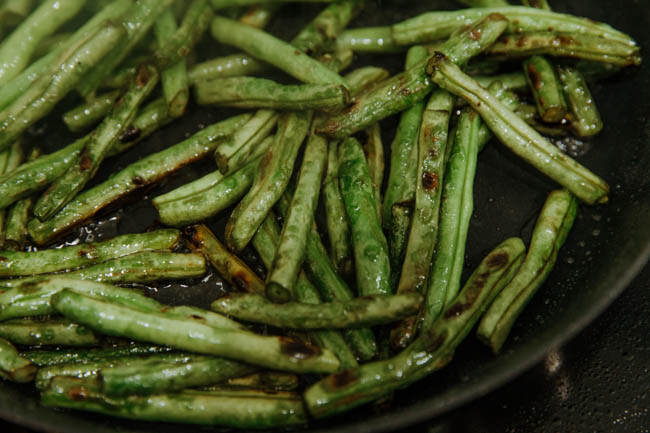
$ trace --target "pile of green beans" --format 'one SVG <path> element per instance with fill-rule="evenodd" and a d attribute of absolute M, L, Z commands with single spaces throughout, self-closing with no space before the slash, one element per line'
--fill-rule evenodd
<path fill-rule="evenodd" d="M 43 405 L 145 421 L 177 422 L 246 429 L 264 429 L 300 425 L 374 402 L 431 374 L 451 361 L 456 348 L 478 323 L 475 336 L 498 355 L 521 312 L 550 275 L 581 205 L 604 204 L 609 200 L 609 185 L 601 178 L 550 143 L 548 136 L 591 138 L 604 126 L 588 86 L 594 81 L 641 62 L 640 49 L 631 37 L 603 23 L 552 11 L 545 0 L 523 0 L 519 7 L 502 0 L 458 0 L 468 8 L 461 11 L 431 11 L 388 26 L 354 27 L 354 19 L 365 11 L 366 0 L 123 0 L 88 2 L 81 0 L 13 0 L 0 3 L 0 379 L 36 383 Z M 489 252 L 466 281 L 461 281 L 474 205 L 473 192 L 480 153 L 492 138 L 560 186 L 544 202 L 528 244 L 521 238 L 506 239 Z M 147 191 L 158 214 L 158 229 L 87 242 L 66 242 L 65 236 L 138 192 Z M 211 107 L 238 108 L 232 117 L 218 119 L 174 145 L 142 157 L 103 178 L 102 165 L 191 111 Z M 174 280 L 190 285 L 214 271 L 226 283 L 227 293 L 203 307 L 162 304 L 143 288 Z M 316 3 L 320 11 L 289 43 L 263 29 L 290 1 Z M 55 120 L 55 112 L 75 137 L 44 155 L 25 131 L 39 122 Z M 154 189 L 162 179 L 205 157 L 213 170 L 174 189 Z M 403 56 L 402 72 L 368 65 L 347 71 L 357 54 Z M 195 48 L 203 39 L 241 51 L 198 62 Z M 398 130 L 388 138 L 382 120 L 399 114 Z M 227 218 L 223 231 L 212 231 L 221 218 Z"/>

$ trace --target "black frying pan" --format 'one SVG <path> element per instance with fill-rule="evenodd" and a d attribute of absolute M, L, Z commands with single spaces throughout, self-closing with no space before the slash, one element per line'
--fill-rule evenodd
<path fill-rule="evenodd" d="M 446 368 L 396 395 L 393 405 L 380 411 L 366 407 L 329 420 L 312 423 L 308 431 L 350 433 L 391 431 L 428 419 L 484 395 L 517 376 L 540 360 L 547 351 L 564 343 L 587 325 L 613 301 L 647 262 L 650 251 L 650 77 L 648 65 L 646 61 L 640 68 L 627 71 L 591 88 L 606 125 L 603 133 L 589 144 L 589 151 L 577 159 L 609 182 L 612 187 L 611 201 L 607 206 L 583 207 L 551 276 L 516 324 L 502 354 L 495 357 L 471 337 L 459 347 L 452 363 Z M 493 246 L 509 236 L 522 236 L 528 241 L 536 215 L 549 191 L 555 186 L 514 157 L 498 143 L 491 143 L 480 156 L 475 191 L 475 213 L 470 230 L 466 271 L 470 271 Z M 54 410 L 41 407 L 32 385 L 18 385 L 0 382 L 0 418 L 39 430 L 62 432 L 183 432 L 189 430 L 216 431 L 192 426 L 134 422 L 86 413 Z M 554 0 L 551 5 L 558 11 L 564 11 L 606 22 L 632 35 L 642 47 L 650 47 L 650 12 L 644 0 L 613 2 L 601 0 Z M 106 161 L 101 177 L 148 153 L 163 148 L 182 139 L 186 133 L 196 131 L 200 123 L 210 123 L 229 114 L 221 110 L 199 109 L 194 107 L 186 118 L 168 127 L 125 155 Z M 118 210 L 99 219 L 105 223 L 75 234 L 84 239 L 144 230 L 155 222 L 155 211 L 142 196 L 134 197 Z M 389 24 L 430 9 L 458 7 L 450 2 L 433 0 L 403 1 L 377 0 L 353 25 L 360 26 Z M 205 305 L 221 293 L 223 287 L 218 277 L 212 276 L 207 283 L 160 285 L 153 294 L 163 302 Z M 316 12 L 318 6 L 286 6 L 283 20 L 273 24 L 270 30 L 287 38 Z M 187 168 L 147 194 L 153 196 L 171 189 L 215 167 L 208 161 Z M 53 149 L 69 141 L 69 137 L 59 125 L 47 120 L 40 125 L 46 134 L 33 137 L 40 144 Z M 359 63 L 384 65 L 397 73 L 402 62 L 401 56 L 359 58 Z M 385 141 L 389 143 L 394 133 L 395 119 L 388 119 L 384 124 Z M 214 54 L 214 44 L 204 43 L 199 52 L 207 57 Z M 213 228 L 222 233 L 223 217 L 211 222 Z"/>

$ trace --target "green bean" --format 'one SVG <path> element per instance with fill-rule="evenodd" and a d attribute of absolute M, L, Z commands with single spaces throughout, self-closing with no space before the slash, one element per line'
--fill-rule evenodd
<path fill-rule="evenodd" d="M 345 30 L 337 39 L 337 47 L 351 50 L 356 53 L 398 53 L 404 51 L 405 47 L 395 45 L 392 39 L 391 29 L 388 25 L 383 27 L 369 27 Z"/>
<path fill-rule="evenodd" d="M 51 300 L 54 295 L 65 289 L 88 296 L 105 300 L 144 312 L 163 313 L 176 317 L 181 320 L 199 320 L 206 325 L 221 329 L 227 329 L 246 330 L 244 326 L 225 317 L 202 309 L 186 306 L 168 307 L 132 289 L 127 289 L 101 283 L 70 278 L 69 274 L 64 278 L 56 276 L 51 278 L 28 284 L 24 284 L 0 294 L 2 306 L 0 312 L 2 318 L 11 318 L 21 314 L 29 316 L 54 313 Z M 123 355 L 123 351 L 117 351 Z"/>
<path fill-rule="evenodd" d="M 116 90 L 97 96 L 91 100 L 80 105 L 66 112 L 63 116 L 63 121 L 71 132 L 78 133 L 83 131 L 97 123 L 105 117 L 119 97 L 121 92 Z"/>
<path fill-rule="evenodd" d="M 352 250 L 350 236 L 350 229 L 339 187 L 338 178 L 338 142 L 330 141 L 328 149 L 328 159 L 326 175 L 322 190 L 330 248 L 330 257 L 336 269 L 342 276 L 350 276 L 352 272 Z M 345 78 L 349 84 L 353 95 L 367 89 L 389 76 L 387 69 L 372 67 L 363 67 L 346 74 Z"/>
<path fill-rule="evenodd" d="M 291 177 L 298 152 L 307 133 L 311 122 L 311 113 L 292 112 L 281 116 L 278 122 L 278 128 L 273 145 L 262 160 L 251 189 L 233 211 L 226 226 L 226 243 L 231 250 L 239 251 L 247 245 L 271 208 L 282 194 Z"/>
<path fill-rule="evenodd" d="M 31 350 L 22 352 L 23 356 L 39 367 L 45 367 L 64 364 L 79 364 L 99 362 L 104 362 L 118 358 L 128 356 L 147 355 L 170 352 L 173 350 L 168 347 L 128 343 L 126 344 L 102 348 L 83 349 L 83 348 L 51 350 Z"/>
<path fill-rule="evenodd" d="M 179 390 L 192 387 L 209 385 L 221 382 L 230 378 L 253 372 L 256 368 L 241 363 L 219 358 L 191 355 L 179 360 L 167 361 L 147 360 L 143 362 L 133 362 L 129 365 L 122 365 L 117 359 L 112 367 L 106 368 L 100 368 L 98 372 L 102 391 L 110 396 L 147 395 Z"/>
<path fill-rule="evenodd" d="M 210 0 L 212 8 L 216 10 L 238 6 L 257 5 L 261 5 L 277 3 L 290 2 L 304 2 L 311 3 L 309 2 L 326 3 L 332 2 L 335 0 Z"/>
<path fill-rule="evenodd" d="M 313 20 L 292 40 L 291 45 L 295 47 L 299 50 L 310 55 L 318 55 L 333 51 L 341 33 L 350 21 L 359 14 L 365 5 L 365 0 L 344 0 L 334 2 L 321 11 L 321 13 Z"/>
<path fill-rule="evenodd" d="M 224 396 L 208 392 L 192 391 L 185 391 L 175 394 L 157 394 L 152 396 L 113 398 L 100 393 L 95 386 L 90 387 L 87 380 L 63 377 L 54 379 L 47 389 L 43 391 L 41 403 L 47 406 L 65 407 L 85 410 L 115 416 L 146 421 L 181 422 L 196 424 L 215 425 L 237 428 L 269 428 L 306 423 L 306 416 L 300 398 L 274 398 L 273 394 L 263 397 L 259 395 L 251 396 L 246 392 L 238 395 L 234 391 Z"/>
<path fill-rule="evenodd" d="M 521 262 L 525 249 L 522 241 L 516 237 L 502 243 L 487 256 L 472 275 L 455 301 L 433 325 L 430 329 L 424 329 L 421 335 L 405 350 L 393 358 L 366 364 L 357 368 L 345 370 L 325 378 L 310 387 L 304 395 L 307 408 L 313 417 L 320 418 L 332 415 L 373 400 L 393 390 L 405 387 L 439 369 L 446 365 L 451 359 L 455 349 L 470 331 L 488 304 L 510 280 Z"/>
<path fill-rule="evenodd" d="M 443 89 L 437 89 L 431 96 L 423 113 L 418 142 L 418 168 L 416 180 L 416 200 L 412 218 L 410 231 L 399 283 L 397 287 L 397 293 L 404 293 L 410 291 L 424 292 L 438 233 L 439 214 L 442 186 L 445 170 L 444 158 L 447 152 L 449 123 L 453 106 L 453 96 Z"/>
<path fill-rule="evenodd" d="M 337 272 L 344 276 L 350 276 L 352 273 L 352 250 L 350 234 L 350 228 L 345 211 L 345 206 L 340 192 L 338 174 L 338 147 L 339 143 L 336 141 L 330 141 L 328 145 L 328 156 L 326 176 L 324 181 L 322 193 L 326 219 L 327 231 L 329 237 L 330 253 L 331 260 Z"/>
<path fill-rule="evenodd" d="M 157 85 L 159 76 L 155 68 L 148 66 L 143 66 L 139 71 L 130 89 L 120 98 L 112 111 L 92 134 L 82 150 L 78 158 L 59 179 L 53 182 L 49 189 L 43 194 L 35 204 L 33 212 L 36 217 L 42 221 L 49 219 L 60 210 L 76 196 L 94 176 L 111 148 L 113 142 L 124 134 L 131 122 L 135 119 L 139 106 Z"/>
<path fill-rule="evenodd" d="M 262 109 L 257 111 L 244 126 L 236 131 L 230 136 L 224 139 L 217 147 L 215 154 L 215 158 L 220 171 L 224 174 L 228 174 L 240 168 L 235 165 L 229 166 L 230 159 L 240 150 L 254 147 L 266 138 L 275 125 L 279 116 L 278 114 L 271 110 Z M 239 161 L 240 165 L 244 161 Z"/>
<path fill-rule="evenodd" d="M 20 252 L 6 251 L 0 252 L 2 259 L 0 263 L 0 278 L 48 273 L 92 265 L 116 258 L 143 251 L 172 250 L 178 243 L 180 239 L 180 231 L 173 229 L 164 229 L 146 233 L 121 235 L 109 240 L 54 249 L 41 250 L 33 252 Z"/>
<path fill-rule="evenodd" d="M 389 323 L 404 318 L 417 312 L 422 299 L 422 295 L 413 293 L 402 295 L 380 296 L 359 298 L 344 302 L 336 301 L 320 304 L 310 304 L 295 302 L 289 302 L 279 305 L 271 302 L 260 295 L 248 294 L 235 294 L 231 293 L 214 301 L 211 306 L 213 310 L 246 321 L 271 325 L 282 328 L 301 329 L 337 329 L 372 326 Z"/>
<path fill-rule="evenodd" d="M 548 176 L 568 189 L 583 201 L 589 204 L 607 202 L 609 188 L 606 182 L 575 161 L 551 144 L 519 118 L 488 92 L 441 55 L 432 61 L 432 66 L 435 71 L 433 77 L 437 84 L 451 92 L 467 100 L 470 104 L 481 116 L 497 137 L 511 150 Z"/>
<path fill-rule="evenodd" d="M 513 279 L 499 294 L 490 306 L 479 324 L 476 335 L 491 348 L 497 354 L 503 345 L 515 321 L 551 272 L 557 259 L 558 252 L 564 243 L 576 217 L 578 205 L 577 200 L 568 192 L 564 190 L 557 190 L 550 193 L 538 218 L 526 257 L 521 267 Z"/>
<path fill-rule="evenodd" d="M 432 263 L 428 282 L 423 327 L 428 329 L 439 316 L 440 312 L 451 305 L 461 287 L 461 276 L 463 269 L 467 235 L 473 210 L 473 189 L 479 146 L 479 130 L 482 124 L 480 117 L 472 109 L 466 108 L 460 117 L 447 167 L 447 171 L 443 185 L 442 206 L 440 212 L 440 226 L 436 254 Z"/>
<path fill-rule="evenodd" d="M 285 214 L 285 220 L 275 256 L 266 283 L 266 294 L 269 299 L 278 302 L 286 302 L 292 298 L 293 289 L 303 261 L 309 231 L 314 224 L 314 215 L 318 201 L 319 193 L 327 156 L 327 140 L 315 134 L 309 137 L 306 147 L 295 190 L 289 206 Z"/>
<path fill-rule="evenodd" d="M 339 182 L 351 228 L 357 280 L 357 290 L 361 296 L 391 294 L 390 279 L 390 268 L 388 256 L 388 247 L 377 214 L 373 188 L 363 150 L 358 142 L 351 138 L 343 141 L 339 148 Z"/>
<path fill-rule="evenodd" d="M 0 149 L 5 147 L 35 122 L 48 114 L 61 99 L 82 79 L 86 72 L 93 68 L 112 47 L 122 38 L 124 30 L 108 22 L 102 27 L 93 32 L 86 38 L 81 38 L 60 54 L 44 74 L 30 86 L 30 88 L 0 113 Z"/>
<path fill-rule="evenodd" d="M 343 108 L 349 104 L 349 94 L 346 88 L 338 84 L 314 84 L 284 85 L 268 79 L 249 77 L 232 77 L 199 82 L 195 85 L 197 102 L 201 105 L 214 105 L 239 108 L 263 108 L 283 110 L 331 110 Z"/>
<path fill-rule="evenodd" d="M 267 123 L 260 129 L 249 139 L 241 136 L 240 133 L 246 135 L 246 125 L 230 137 L 226 138 L 220 146 L 228 142 L 235 137 L 240 137 L 246 140 L 232 155 L 227 158 L 227 163 L 223 161 L 224 159 L 219 152 L 219 148 L 215 151 L 215 155 L 218 159 L 217 165 L 222 167 L 225 171 L 225 174 L 229 174 L 241 168 L 248 162 L 257 159 L 265 154 L 271 147 L 274 141 L 274 135 L 266 136 L 269 130 L 274 127 L 279 117 L 278 113 L 273 113 L 275 114 L 269 123 Z M 257 137 L 266 137 L 262 139 Z"/>
<path fill-rule="evenodd" d="M 164 97 L 168 107 L 168 112 L 170 117 L 175 118 L 182 116 L 189 101 L 189 89 L 187 75 L 187 67 L 186 60 L 182 59 L 176 63 L 169 66 L 161 72 L 161 81 Z M 163 46 L 171 39 L 178 28 L 173 12 L 169 8 L 160 14 L 153 26 L 157 42 L 159 46 Z"/>
<path fill-rule="evenodd" d="M 280 238 L 280 228 L 275 220 L 275 216 L 271 210 L 252 239 L 252 243 L 268 271 L 272 265 Z M 317 342 L 318 345 L 327 349 L 334 353 L 339 360 L 341 368 L 350 368 L 358 365 L 356 358 L 339 332 L 332 330 L 319 330 L 308 333 L 310 337 Z M 309 280 L 304 272 L 300 272 L 295 287 L 294 294 L 297 301 L 304 303 L 317 304 L 321 302 L 321 298 L 317 290 Z"/>
<path fill-rule="evenodd" d="M 157 210 L 161 221 L 165 224 L 179 227 L 198 222 L 214 216 L 223 210 L 234 204 L 247 193 L 253 182 L 262 158 L 252 160 L 236 171 L 203 190 L 179 199 L 165 202 L 158 201 L 158 197 L 153 199 L 153 203 Z M 220 172 L 216 172 L 217 177 L 221 176 Z"/>
<path fill-rule="evenodd" d="M 9 341 L 0 338 L 0 377 L 16 382 L 30 382 L 34 379 L 37 369 L 35 365 L 27 359 L 23 358 Z"/>
<path fill-rule="evenodd" d="M 374 191 L 376 205 L 379 220 L 381 225 L 382 217 L 382 198 L 381 191 L 383 184 L 385 164 L 384 159 L 384 152 L 381 134 L 381 130 L 379 122 L 366 130 L 366 140 L 364 144 L 364 150 L 366 154 L 368 167 Z"/>
<path fill-rule="evenodd" d="M 358 96 L 354 105 L 331 117 L 317 126 L 317 132 L 336 138 L 344 138 L 361 130 L 391 115 L 402 111 L 412 106 L 428 95 L 435 86 L 425 71 L 427 58 L 403 72 L 387 80 L 365 93 Z M 494 42 L 507 26 L 507 22 L 501 15 L 488 15 L 488 16 L 461 33 L 455 34 L 446 41 L 440 49 L 460 64 L 464 64 L 472 57 L 478 54 Z"/>
<path fill-rule="evenodd" d="M 551 9 L 547 1 L 548 0 L 522 0 L 522 4 L 527 6 L 545 10 L 551 10 Z"/>
<path fill-rule="evenodd" d="M 152 183 L 186 165 L 203 157 L 213 151 L 216 144 L 217 139 L 229 135 L 249 118 L 249 115 L 238 115 L 207 127 L 185 140 L 162 151 L 150 155 L 128 166 L 104 182 L 81 193 L 50 220 L 43 222 L 33 219 L 28 225 L 31 237 L 37 244 L 44 244 L 61 235 L 94 215 L 103 208 L 129 193 Z"/>
<path fill-rule="evenodd" d="M 37 46 L 48 36 L 54 33 L 58 28 L 77 14 L 84 5 L 85 0 L 47 0 L 28 16 L 26 20 L 5 39 L 0 46 L 0 86 L 6 85 L 10 80 L 18 75 L 27 65 Z"/>
<path fill-rule="evenodd" d="M 493 82 L 500 81 L 503 85 L 505 90 L 519 91 L 524 91 L 528 89 L 528 86 L 524 72 L 517 71 L 517 72 L 499 74 L 488 76 L 478 75 L 473 77 L 481 86 L 488 88 Z"/>
<path fill-rule="evenodd" d="M 491 14 L 501 14 L 509 21 L 506 33 L 515 34 L 523 32 L 546 31 L 550 28 L 555 32 L 569 32 L 597 36 L 613 41 L 619 41 L 634 47 L 635 42 L 627 35 L 606 24 L 601 23 L 585 18 L 522 6 L 499 7 L 464 9 L 453 11 L 437 11 L 425 13 L 396 24 L 392 26 L 392 35 L 395 43 L 402 45 L 409 45 L 443 39 L 450 36 L 453 32 Z"/>
<path fill-rule="evenodd" d="M 96 361 L 64 363 L 44 367 L 39 369 L 35 379 L 35 386 L 39 389 L 43 389 L 47 387 L 52 379 L 58 376 L 64 376 L 80 378 L 96 378 L 101 370 L 117 367 L 127 368 L 132 366 L 143 367 L 151 367 L 161 363 L 171 364 L 188 362 L 192 359 L 192 355 L 180 353 L 158 353 L 147 357 L 133 356 L 128 356 L 114 357 L 110 359 L 104 359 Z M 195 356 L 195 358 L 201 358 L 201 356 Z"/>
<path fill-rule="evenodd" d="M 250 6 L 246 13 L 242 15 L 239 19 L 240 22 L 249 26 L 260 29 L 264 28 L 269 23 L 273 16 L 280 8 L 282 4 L 275 4 L 271 3 L 269 4 L 261 4 Z"/>
<path fill-rule="evenodd" d="M 141 312 L 130 308 L 93 299 L 64 289 L 53 297 L 52 302 L 55 308 L 67 317 L 84 324 L 105 334 L 116 336 L 127 336 L 136 340 L 147 341 L 190 351 L 224 357 L 270 368 L 289 371 L 322 373 L 336 371 L 339 363 L 332 353 L 288 337 L 260 336 L 249 332 L 230 329 L 220 329 L 208 326 L 197 320 L 187 321 L 165 313 Z"/>
<path fill-rule="evenodd" d="M 154 300 L 143 295 L 132 289 L 122 288 L 103 283 L 74 279 L 64 275 L 50 277 L 37 282 L 31 282 L 13 287 L 0 294 L 0 320 L 5 320 L 23 317 L 30 317 L 54 314 L 55 312 L 50 302 L 53 295 L 64 289 L 69 289 L 87 295 L 106 299 L 139 309 L 152 310 L 159 309 L 159 304 Z"/>
<path fill-rule="evenodd" d="M 301 81 L 314 84 L 338 84 L 347 87 L 347 83 L 337 73 L 330 70 L 298 49 L 260 30 L 252 28 L 229 19 L 216 16 L 213 21 L 211 28 L 213 37 L 218 41 L 225 44 L 235 46 L 261 60 L 269 63 L 288 73 L 288 74 Z"/>
<path fill-rule="evenodd" d="M 577 69 L 566 66 L 557 66 L 558 75 L 563 87 L 564 93 L 567 99 L 569 110 L 568 119 L 572 129 L 579 137 L 589 137 L 597 134 L 603 129 L 603 124 L 595 103 L 583 76 Z"/>
<path fill-rule="evenodd" d="M 220 57 L 197 64 L 188 70 L 188 77 L 190 84 L 195 84 L 201 81 L 205 80 L 238 76 L 255 75 L 268 71 L 271 66 L 246 54 L 235 54 L 221 57 Z"/>
<path fill-rule="evenodd" d="M 89 346 L 96 345 L 99 341 L 99 337 L 94 334 L 89 328 L 64 319 L 37 320 L 31 319 L 15 319 L 6 321 L 0 323 L 0 336 L 15 344 L 34 346 L 47 345 L 80 346 Z"/>
<path fill-rule="evenodd" d="M 90 280 L 111 283 L 119 283 L 136 282 L 143 283 L 169 279 L 177 279 L 197 277 L 206 274 L 206 265 L 202 256 L 197 254 L 182 254 L 166 252 L 139 252 L 130 255 L 112 259 L 108 261 L 65 273 L 66 276 L 83 280 Z M 26 277 L 0 281 L 0 287 L 14 287 L 27 282 L 38 282 L 48 278 L 48 275 L 38 275 L 31 277 Z"/>
<path fill-rule="evenodd" d="M 542 31 L 502 37 L 486 50 L 486 54 L 498 58 L 514 58 L 518 57 L 544 54 L 552 56 L 567 57 L 608 63 L 618 66 L 638 66 L 642 62 L 638 47 L 626 41 L 622 41 L 581 33 L 566 33 Z"/>
<path fill-rule="evenodd" d="M 557 123 L 561 121 L 566 114 L 567 108 L 561 84 L 555 72 L 555 68 L 545 57 L 536 55 L 523 61 L 523 66 L 526 78 L 539 112 L 541 119 L 546 122 Z"/>
<path fill-rule="evenodd" d="M 129 54 L 133 49 L 148 33 L 158 17 L 172 2 L 172 0 L 140 0 L 133 4 L 129 11 L 125 14 L 121 20 L 121 26 L 126 32 L 126 39 L 120 44 L 116 44 L 113 50 L 109 52 L 95 68 L 87 74 L 77 87 L 78 92 L 87 100 L 98 89 L 101 84 L 113 71 Z"/>
<path fill-rule="evenodd" d="M 210 230 L 205 225 L 201 224 L 190 227 L 187 230 L 191 237 L 190 241 L 192 249 L 196 252 L 202 253 L 210 263 L 214 266 L 218 273 L 236 289 L 247 292 L 254 293 L 264 293 L 265 287 L 264 281 L 259 278 L 244 262 L 235 255 L 231 253 L 221 244 Z"/>

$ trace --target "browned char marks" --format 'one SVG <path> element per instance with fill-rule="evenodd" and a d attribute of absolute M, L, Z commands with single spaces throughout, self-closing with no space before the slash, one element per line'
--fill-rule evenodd
<path fill-rule="evenodd" d="M 81 401 L 89 397 L 89 393 L 88 393 L 87 389 L 82 386 L 78 386 L 70 389 L 67 394 L 69 399 L 75 401 Z"/>
<path fill-rule="evenodd" d="M 138 71 L 135 79 L 137 87 L 143 87 L 148 83 L 151 78 L 151 73 L 148 67 L 144 66 L 143 66 L 138 69 Z"/>
<path fill-rule="evenodd" d="M 232 283 L 235 288 L 239 290 L 247 292 L 252 292 L 251 288 L 252 284 L 248 275 L 244 272 L 240 271 L 236 271 L 232 276 Z"/>
<path fill-rule="evenodd" d="M 281 347 L 281 352 L 286 355 L 299 359 L 307 359 L 320 354 L 320 348 L 316 346 L 300 341 L 294 338 L 286 337 L 278 337 Z"/>
<path fill-rule="evenodd" d="M 528 64 L 527 71 L 527 73 L 531 83 L 535 89 L 539 91 L 541 89 L 542 85 L 542 79 L 541 75 L 534 65 L 530 64 Z"/>
<path fill-rule="evenodd" d="M 122 133 L 119 137 L 119 141 L 123 143 L 130 142 L 135 140 L 140 137 L 141 133 L 141 132 L 140 128 L 134 127 L 133 125 L 129 125 Z"/>
<path fill-rule="evenodd" d="M 502 252 L 497 253 L 489 256 L 486 261 L 487 266 L 492 269 L 497 269 L 502 267 L 508 263 L 509 257 L 508 253 Z"/>
<path fill-rule="evenodd" d="M 553 40 L 553 44 L 568 46 L 569 45 L 579 45 L 578 41 L 569 36 L 563 35 L 556 35 L 554 39 Z"/>
<path fill-rule="evenodd" d="M 328 378 L 327 383 L 330 389 L 337 390 L 345 387 L 359 380 L 358 371 L 355 369 L 347 369 L 331 375 Z"/>
<path fill-rule="evenodd" d="M 431 190 L 435 190 L 439 185 L 439 177 L 437 173 L 425 172 L 422 175 L 422 185 L 424 189 L 429 191 Z"/>

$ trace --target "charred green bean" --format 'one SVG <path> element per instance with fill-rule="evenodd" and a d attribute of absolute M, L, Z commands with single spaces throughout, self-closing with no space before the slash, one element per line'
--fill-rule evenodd
<path fill-rule="evenodd" d="M 564 243 L 576 217 L 578 204 L 577 200 L 568 192 L 564 190 L 556 190 L 549 195 L 539 216 L 534 230 L 527 255 L 519 270 L 510 283 L 502 290 L 483 316 L 477 330 L 477 336 L 484 342 L 496 353 L 500 351 L 514 323 L 520 314 L 546 279 L 553 268 L 558 256 L 558 252 Z"/>
<path fill-rule="evenodd" d="M 32 252 L 24 252 L 4 251 L 0 253 L 3 259 L 0 263 L 0 278 L 41 274 L 83 267 L 139 252 L 146 251 L 171 250 L 180 242 L 180 231 L 173 229 L 164 229 L 146 233 L 121 235 L 105 241 L 83 244 L 55 249 L 48 249 Z"/>
<path fill-rule="evenodd" d="M 191 236 L 190 240 L 192 249 L 196 252 L 202 253 L 215 268 L 219 274 L 237 289 L 247 292 L 263 294 L 265 290 L 265 286 L 264 281 L 257 276 L 241 259 L 228 251 L 205 225 L 201 224 L 190 227 L 186 230 Z"/>
<path fill-rule="evenodd" d="M 372 326 L 389 323 L 401 319 L 417 312 L 422 298 L 420 294 L 411 293 L 402 295 L 381 296 L 357 298 L 346 302 L 335 301 L 319 304 L 310 304 L 295 302 L 289 302 L 279 305 L 273 303 L 258 295 L 245 295 L 231 294 L 221 298 L 212 303 L 212 309 L 216 311 L 242 320 L 270 325 L 283 328 L 304 329 L 336 329 Z"/>
<path fill-rule="evenodd" d="M 362 147 L 354 138 L 348 138 L 341 143 L 339 149 L 339 181 L 342 195 L 350 223 L 355 262 L 358 292 L 361 296 L 391 294 L 390 279 L 390 268 L 387 243 L 379 221 L 372 183 Z"/>
<path fill-rule="evenodd" d="M 165 313 L 142 312 L 122 306 L 98 300 L 66 290 L 64 290 L 53 296 L 52 303 L 55 309 L 74 321 L 82 323 L 107 335 L 120 336 L 166 345 L 190 351 L 224 357 L 270 368 L 289 371 L 322 373 L 336 371 L 340 363 L 331 352 L 318 348 L 288 337 L 260 336 L 249 332 L 230 329 L 218 329 L 204 324 L 199 320 L 187 321 Z"/>

